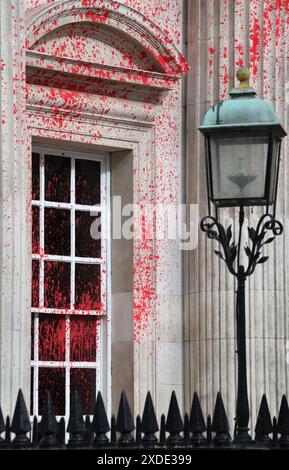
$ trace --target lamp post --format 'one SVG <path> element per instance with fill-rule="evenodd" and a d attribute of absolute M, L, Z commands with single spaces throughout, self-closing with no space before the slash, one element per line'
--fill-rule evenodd
<path fill-rule="evenodd" d="M 220 243 L 222 251 L 215 250 L 216 255 L 224 261 L 237 282 L 237 303 L 236 312 L 237 328 L 238 382 L 236 412 L 236 432 L 235 441 L 241 444 L 245 444 L 251 441 L 248 425 L 249 421 L 249 408 L 247 384 L 246 355 L 245 292 L 246 279 L 253 274 L 257 265 L 265 263 L 269 258 L 261 254 L 263 246 L 272 242 L 276 236 L 282 234 L 283 226 L 276 218 L 276 203 L 280 157 L 281 141 L 286 134 L 271 106 L 263 100 L 256 98 L 256 94 L 249 84 L 249 71 L 243 68 L 238 70 L 237 75 L 241 85 L 230 92 L 231 99 L 219 102 L 208 110 L 199 129 L 205 137 L 207 186 L 208 194 L 208 214 L 201 222 L 201 230 L 206 233 L 209 239 L 216 240 Z M 265 211 L 255 228 L 248 227 L 249 244 L 243 246 L 242 240 L 245 212 L 244 208 L 250 206 L 265 206 Z M 239 207 L 239 228 L 237 242 L 233 241 L 232 227 L 225 229 L 219 220 L 219 211 L 226 207 Z M 243 248 L 248 259 L 245 267 L 241 259 Z M 266 238 L 267 232 L 272 232 L 273 236 Z M 214 215 L 210 214 L 212 205 L 214 209 Z"/>

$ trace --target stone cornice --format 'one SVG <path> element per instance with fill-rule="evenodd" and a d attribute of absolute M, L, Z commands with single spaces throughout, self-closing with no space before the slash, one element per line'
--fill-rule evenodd
<path fill-rule="evenodd" d="M 143 70 L 132 69 L 115 66 L 111 66 L 106 64 L 100 64 L 81 61 L 71 58 L 59 57 L 34 51 L 26 50 L 26 67 L 31 68 L 35 68 L 43 70 L 53 70 L 62 73 L 70 73 L 78 76 L 78 79 L 84 77 L 97 78 L 106 81 L 124 82 L 127 84 L 139 85 L 151 88 L 158 88 L 161 90 L 169 90 L 173 88 L 173 84 L 177 82 L 180 77 L 177 76 Z"/>
<path fill-rule="evenodd" d="M 155 116 L 159 110 L 158 106 L 133 101 L 101 96 L 84 93 L 77 93 L 66 90 L 29 84 L 27 86 L 26 108 L 29 112 L 59 115 L 61 114 L 70 116 L 70 119 L 76 118 L 83 120 L 108 122 L 123 123 L 129 123 L 136 126 L 151 127 L 154 123 Z"/>

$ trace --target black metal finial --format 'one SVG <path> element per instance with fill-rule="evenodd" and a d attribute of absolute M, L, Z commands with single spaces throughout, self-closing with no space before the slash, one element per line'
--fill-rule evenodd
<path fill-rule="evenodd" d="M 4 432 L 6 428 L 4 419 L 1 407 L 0 405 L 0 447 L 3 447 L 5 444 L 5 439 L 1 437 L 1 434 L 4 433 Z"/>
<path fill-rule="evenodd" d="M 273 423 L 272 444 L 273 446 L 277 446 L 278 442 L 278 438 L 277 425 L 277 418 L 275 417 L 274 416 L 272 421 Z"/>
<path fill-rule="evenodd" d="M 157 438 L 155 434 L 159 429 L 156 416 L 154 407 L 152 399 L 150 392 L 148 392 L 146 398 L 141 424 L 141 430 L 144 434 L 143 443 L 145 447 L 154 447 L 158 442 Z"/>
<path fill-rule="evenodd" d="M 266 443 L 271 442 L 271 438 L 269 436 L 273 431 L 273 427 L 270 413 L 267 400 L 265 393 L 262 397 L 261 403 L 257 419 L 255 430 L 255 442 L 261 443 Z"/>
<path fill-rule="evenodd" d="M 184 426 L 183 421 L 181 416 L 177 399 L 175 392 L 173 391 L 171 396 L 169 408 L 166 423 L 166 430 L 169 434 L 167 441 L 168 446 L 175 446 L 182 445 L 183 438 L 181 437 L 180 432 L 184 431 Z"/>
<path fill-rule="evenodd" d="M 203 415 L 198 395 L 195 391 L 193 398 L 192 406 L 190 415 L 189 428 L 192 433 L 192 441 L 194 445 L 198 445 L 205 440 L 203 434 L 207 428 Z"/>
<path fill-rule="evenodd" d="M 59 440 L 57 439 L 58 427 L 55 415 L 54 410 L 52 399 L 50 391 L 48 391 L 45 403 L 43 415 L 39 427 L 39 431 L 42 437 L 39 443 L 39 448 L 47 448 L 56 447 L 56 448 L 60 446 Z"/>
<path fill-rule="evenodd" d="M 117 446 L 116 428 L 116 419 L 114 415 L 112 415 L 111 420 L 111 434 L 110 447 L 114 447 L 113 448 Z"/>
<path fill-rule="evenodd" d="M 206 443 L 208 447 L 213 446 L 212 437 L 212 422 L 211 415 L 208 415 L 207 418 L 207 431 L 206 433 L 207 441 Z"/>
<path fill-rule="evenodd" d="M 166 419 L 164 414 L 162 414 L 161 417 L 160 432 L 159 445 L 162 447 L 166 446 Z"/>
<path fill-rule="evenodd" d="M 93 419 L 91 429 L 95 434 L 95 436 L 92 442 L 93 446 L 98 447 L 104 447 L 108 445 L 109 440 L 106 434 L 110 429 L 110 427 L 107 416 L 102 396 L 99 390 L 97 397 L 95 405 Z"/>
<path fill-rule="evenodd" d="M 32 433 L 32 446 L 35 448 L 37 448 L 39 444 L 39 438 L 38 425 L 38 421 L 37 416 L 34 416 L 33 420 Z"/>
<path fill-rule="evenodd" d="M 117 418 L 116 429 L 121 435 L 118 441 L 119 445 L 123 447 L 132 446 L 134 442 L 134 440 L 131 433 L 135 428 L 130 408 L 128 402 L 127 397 L 125 392 L 123 391 L 121 395 L 118 412 Z"/>
<path fill-rule="evenodd" d="M 91 425 L 90 416 L 88 415 L 86 415 L 85 420 L 85 436 L 84 438 L 87 445 L 88 446 L 90 446 L 92 441 L 93 433 L 91 431 Z"/>
<path fill-rule="evenodd" d="M 65 435 L 66 425 L 65 418 L 63 417 L 61 417 L 58 423 L 58 427 L 57 438 L 61 447 L 65 445 Z"/>
<path fill-rule="evenodd" d="M 18 393 L 16 404 L 11 427 L 11 431 L 16 435 L 12 442 L 12 446 L 18 448 L 26 447 L 30 446 L 30 439 L 25 435 L 31 431 L 31 425 L 28 413 L 23 394 L 21 388 Z"/>
<path fill-rule="evenodd" d="M 75 391 L 72 396 L 70 406 L 70 415 L 68 424 L 67 431 L 70 435 L 69 440 L 67 446 L 70 448 L 83 448 L 86 444 L 85 438 L 86 428 L 85 423 L 83 417 L 81 403 L 80 398 L 77 391 Z"/>
<path fill-rule="evenodd" d="M 136 447 L 141 448 L 143 447 L 142 437 L 141 424 L 141 419 L 140 415 L 137 415 L 136 420 L 136 431 L 135 435 Z"/>
<path fill-rule="evenodd" d="M 277 432 L 281 435 L 279 439 L 279 443 L 281 447 L 289 447 L 289 410 L 288 403 L 287 399 L 285 395 L 283 395 L 280 408 L 277 425 Z"/>
<path fill-rule="evenodd" d="M 11 443 L 11 433 L 10 418 L 8 415 L 6 419 L 5 434 L 5 441 L 6 447 L 10 447 Z"/>
<path fill-rule="evenodd" d="M 215 445 L 227 445 L 231 443 L 231 437 L 229 431 L 229 425 L 225 409 L 220 391 L 217 395 L 212 425 L 212 431 L 215 433 L 214 442 Z"/>
<path fill-rule="evenodd" d="M 184 416 L 184 433 L 183 446 L 185 447 L 189 447 L 191 446 L 190 431 L 189 420 L 189 416 L 187 412 L 186 412 Z"/>

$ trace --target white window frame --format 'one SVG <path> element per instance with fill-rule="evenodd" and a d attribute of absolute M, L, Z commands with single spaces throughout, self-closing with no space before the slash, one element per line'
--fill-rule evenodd
<path fill-rule="evenodd" d="M 40 154 L 40 197 L 39 201 L 32 200 L 32 207 L 39 207 L 39 212 L 40 231 L 39 235 L 40 253 L 44 253 L 44 213 L 46 208 L 71 209 L 71 256 L 50 255 L 32 254 L 32 259 L 40 262 L 39 289 L 39 308 L 31 308 L 33 322 L 34 320 L 34 338 L 32 338 L 34 351 L 34 357 L 30 364 L 34 371 L 33 382 L 33 416 L 39 416 L 38 388 L 39 372 L 39 367 L 60 368 L 65 368 L 65 417 L 69 417 L 70 409 L 70 368 L 88 368 L 96 370 L 96 385 L 95 396 L 99 389 L 105 398 L 108 412 L 111 408 L 111 317 L 111 267 L 110 230 L 110 154 L 103 152 L 98 153 L 87 151 L 60 150 L 53 147 L 33 146 L 31 156 L 32 160 L 32 153 Z M 101 269 L 101 299 L 104 311 L 82 311 L 73 309 L 75 288 L 75 263 L 90 264 L 98 264 L 106 270 Z M 95 362 L 70 362 L 70 329 L 69 324 L 71 315 L 94 315 L 99 319 L 96 337 L 97 342 Z M 60 261 L 72 264 L 71 271 L 70 288 L 71 292 L 70 309 L 44 308 L 44 261 Z M 65 361 L 39 361 L 39 315 L 50 313 L 66 316 L 65 348 Z M 45 201 L 45 174 L 44 155 L 50 155 L 71 158 L 71 198 L 70 203 L 64 203 Z M 93 215 L 101 214 L 101 258 L 84 258 L 75 256 L 75 211 L 89 212 Z M 101 165 L 101 198 L 100 205 L 88 206 L 75 204 L 75 159 L 99 161 Z"/>

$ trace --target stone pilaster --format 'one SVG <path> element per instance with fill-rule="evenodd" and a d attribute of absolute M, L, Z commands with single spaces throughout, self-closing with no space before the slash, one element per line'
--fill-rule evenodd
<path fill-rule="evenodd" d="M 28 220 L 30 203 L 28 199 L 30 194 L 28 177 L 30 161 L 28 157 L 25 124 L 25 60 L 24 53 L 25 35 L 24 12 L 24 0 L 6 0 L 0 2 L 0 37 L 1 81 L 0 96 L 1 118 L 0 171 L 0 401 L 4 413 L 11 413 L 15 405 L 18 387 L 22 388 L 27 400 L 29 395 L 30 347 L 30 268 L 31 264 L 30 251 L 30 237 Z"/>

